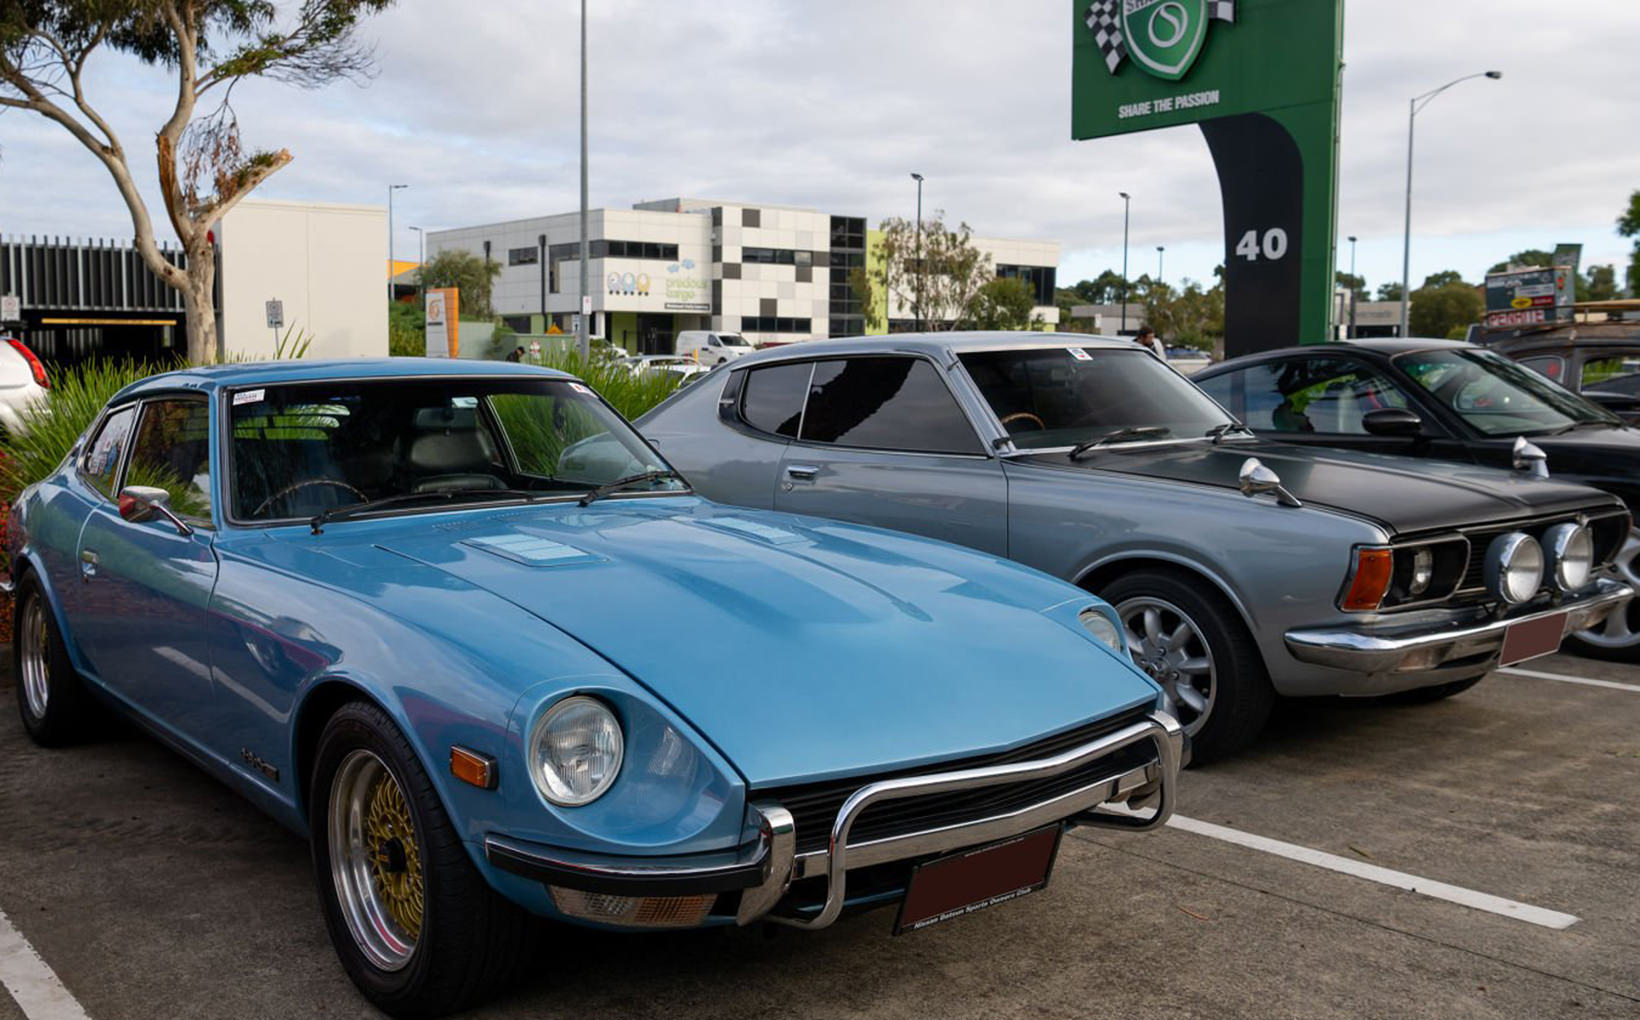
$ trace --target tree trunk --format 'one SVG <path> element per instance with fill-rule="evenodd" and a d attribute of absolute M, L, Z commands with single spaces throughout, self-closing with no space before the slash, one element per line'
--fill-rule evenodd
<path fill-rule="evenodd" d="M 186 284 L 182 289 L 186 311 L 187 362 L 193 365 L 213 364 L 218 362 L 218 336 L 214 295 L 214 253 L 208 245 L 204 253 L 189 253 Z"/>

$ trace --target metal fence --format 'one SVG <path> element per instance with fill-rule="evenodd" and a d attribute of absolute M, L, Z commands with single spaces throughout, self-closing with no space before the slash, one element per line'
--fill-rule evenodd
<path fill-rule="evenodd" d="M 181 313 L 184 309 L 182 294 L 166 285 L 150 271 L 134 247 L 105 240 L 75 241 L 70 239 L 0 236 L 0 295 L 19 295 L 25 309 L 61 311 L 142 312 Z M 186 256 L 180 249 L 162 244 L 161 253 L 170 264 L 185 268 Z"/>

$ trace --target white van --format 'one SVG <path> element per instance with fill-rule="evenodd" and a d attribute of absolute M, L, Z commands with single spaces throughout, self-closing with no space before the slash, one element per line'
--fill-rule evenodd
<path fill-rule="evenodd" d="M 676 356 L 689 358 L 704 366 L 715 366 L 753 352 L 756 348 L 740 334 L 731 332 L 693 331 L 686 330 L 678 334 L 676 346 Z"/>

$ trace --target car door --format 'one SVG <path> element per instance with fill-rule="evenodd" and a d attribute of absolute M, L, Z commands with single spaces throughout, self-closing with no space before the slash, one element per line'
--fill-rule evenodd
<path fill-rule="evenodd" d="M 1450 440 L 1450 435 L 1397 381 L 1365 359 L 1335 354 L 1291 356 L 1259 362 L 1200 383 L 1212 397 L 1256 431 L 1288 442 L 1398 455 L 1426 455 L 1430 444 Z M 1411 410 L 1423 420 L 1418 435 L 1377 436 L 1366 429 L 1365 419 L 1371 411 L 1390 408 Z"/>
<path fill-rule="evenodd" d="M 1006 557 L 1007 553 L 1007 483 L 998 460 L 988 454 L 941 372 L 931 361 L 916 356 L 885 354 L 811 361 L 804 405 L 798 420 L 774 423 L 792 437 L 780 465 L 774 503 L 777 509 L 885 527 L 949 541 Z"/>
<path fill-rule="evenodd" d="M 217 574 L 212 517 L 209 410 L 204 398 L 189 396 L 147 400 L 137 409 L 130 451 L 118 473 L 120 488 L 108 487 L 105 497 L 130 484 L 165 488 L 182 528 L 160 514 L 140 523 L 123 519 L 116 498 L 105 498 L 92 509 L 80 533 L 77 555 L 80 579 L 64 609 L 89 666 L 106 686 L 169 728 L 198 736 L 197 725 L 210 711 L 211 677 L 206 635 L 207 606 Z"/>

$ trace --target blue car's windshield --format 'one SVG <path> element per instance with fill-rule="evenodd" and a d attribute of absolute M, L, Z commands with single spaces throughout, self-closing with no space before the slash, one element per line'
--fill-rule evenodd
<path fill-rule="evenodd" d="M 959 354 L 961 362 L 1012 441 L 1021 449 L 1048 449 L 1075 445 L 1109 436 L 1111 440 L 1200 438 L 1216 427 L 1235 422 L 1211 398 L 1144 350 L 1070 346 L 1049 348 L 1035 347 Z"/>
<path fill-rule="evenodd" d="M 404 379 L 306 383 L 238 390 L 231 394 L 229 466 L 233 517 L 249 522 L 303 518 L 359 502 L 428 494 L 430 509 L 444 508 L 453 497 L 478 498 L 486 493 L 576 497 L 602 484 L 668 467 L 623 420 L 577 381 L 514 377 L 499 379 Z M 644 482 L 633 489 L 682 490 L 682 481 L 669 478 Z"/>

